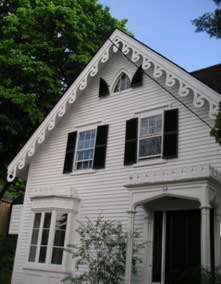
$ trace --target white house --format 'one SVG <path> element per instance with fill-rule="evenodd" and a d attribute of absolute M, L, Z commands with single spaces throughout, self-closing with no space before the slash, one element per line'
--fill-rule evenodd
<path fill-rule="evenodd" d="M 121 222 L 128 231 L 129 237 L 127 253 L 125 283 L 156 284 L 176 284 L 176 278 L 181 272 L 190 267 L 201 265 L 209 269 L 221 265 L 220 225 L 221 219 L 221 150 L 209 133 L 217 112 L 221 95 L 192 75 L 150 48 L 119 30 L 115 30 L 109 37 L 8 167 L 8 181 L 12 181 L 17 175 L 27 180 L 26 192 L 22 213 L 12 280 L 12 284 L 58 284 L 68 273 L 75 273 L 72 257 L 61 249 L 76 240 L 75 230 L 77 218 L 83 222 L 87 216 L 94 220 L 100 212 L 106 217 Z M 141 252 L 143 261 L 136 276 L 131 275 L 131 265 L 134 227 L 141 232 L 141 236 L 146 245 Z"/>

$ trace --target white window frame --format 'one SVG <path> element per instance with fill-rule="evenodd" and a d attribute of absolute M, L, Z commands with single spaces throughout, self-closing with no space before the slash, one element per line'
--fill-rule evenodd
<path fill-rule="evenodd" d="M 163 110 L 159 111 L 160 110 L 156 110 L 154 111 L 144 112 L 138 116 L 138 131 L 137 148 L 137 162 L 141 162 L 147 160 L 157 158 L 162 158 L 163 154 L 163 150 L 164 128 L 164 112 Z M 162 120 L 161 121 L 161 153 L 159 154 L 142 157 L 139 156 L 140 148 L 140 140 L 144 139 L 146 138 L 140 138 L 141 124 L 141 120 L 147 118 L 149 118 L 155 116 L 159 116 L 157 115 L 161 115 Z M 159 137 L 159 135 L 156 135 L 156 137 Z"/>
<path fill-rule="evenodd" d="M 73 172 L 78 171 L 82 171 L 89 170 L 93 169 L 95 153 L 96 144 L 97 132 L 97 127 L 92 127 L 90 128 L 83 128 L 77 131 L 77 135 L 75 151 L 74 156 L 73 170 L 72 170 Z M 78 144 L 79 143 L 80 133 L 90 131 L 91 131 L 94 130 L 95 132 L 95 139 L 93 151 L 92 166 L 89 168 L 85 168 L 77 169 L 77 162 L 89 161 L 91 160 L 77 160 Z M 86 148 L 83 150 L 89 150 L 93 148 L 91 148 Z"/>
<path fill-rule="evenodd" d="M 65 235 L 64 244 L 63 248 L 67 245 L 71 219 L 71 213 L 65 210 L 59 209 L 48 210 L 44 209 L 40 210 L 34 210 L 33 212 L 33 216 L 31 233 L 29 245 L 28 256 L 28 263 L 30 264 L 42 266 L 49 266 L 47 265 L 63 267 L 66 261 L 66 259 L 65 252 L 63 252 L 62 260 L 62 264 L 53 264 L 52 261 L 52 256 L 54 244 L 55 232 L 56 221 L 57 213 L 60 213 L 67 214 L 67 219 Z M 46 213 L 51 213 L 51 219 L 50 223 L 48 239 L 46 256 L 45 261 L 46 262 L 39 262 L 40 251 L 42 238 L 43 228 Z M 37 213 L 41 213 L 41 218 L 40 222 L 39 231 L 36 250 L 35 261 L 30 261 L 29 259 L 33 229 L 35 217 Z"/>
<path fill-rule="evenodd" d="M 130 74 L 127 73 L 129 72 L 125 71 L 127 70 L 121 69 L 115 76 L 113 79 L 113 83 L 111 85 L 111 93 L 115 95 L 116 94 L 120 94 L 125 92 L 129 90 L 131 90 L 131 81 L 132 79 Z M 130 84 L 129 88 L 119 91 L 115 92 L 114 91 L 119 79 L 120 79 L 120 77 L 122 74 L 123 72 L 129 79 Z"/>

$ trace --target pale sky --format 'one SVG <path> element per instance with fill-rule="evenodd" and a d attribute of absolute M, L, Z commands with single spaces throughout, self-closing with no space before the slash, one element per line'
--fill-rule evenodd
<path fill-rule="evenodd" d="M 212 0 L 184 0 L 186 1 L 170 0 L 165 1 L 161 0 L 99 0 L 100 3 L 109 6 L 111 15 L 119 19 L 127 18 L 128 20 L 127 29 L 133 33 L 137 39 L 143 42 L 177 64 L 184 68 L 188 71 L 192 71 L 220 63 L 221 63 L 221 39 L 210 38 L 207 33 L 196 33 L 195 28 L 190 21 L 206 12 L 211 12 L 217 7 Z"/>

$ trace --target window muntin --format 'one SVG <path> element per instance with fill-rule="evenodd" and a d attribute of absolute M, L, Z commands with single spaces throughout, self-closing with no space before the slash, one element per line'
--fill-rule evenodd
<path fill-rule="evenodd" d="M 29 255 L 29 261 L 31 262 L 35 262 L 36 255 L 37 249 L 38 239 L 40 226 L 42 214 L 40 213 L 36 213 L 35 215 L 33 228 L 32 233 L 31 243 Z"/>
<path fill-rule="evenodd" d="M 65 238 L 67 226 L 68 214 L 63 212 L 59 212 L 53 211 L 54 212 L 35 213 L 30 248 L 28 261 L 31 262 L 41 263 L 45 263 L 49 262 L 52 264 L 62 264 L 63 254 L 63 250 L 65 243 Z M 52 251 L 48 247 L 53 247 Z M 54 217 L 52 219 L 53 213 Z"/>
<path fill-rule="evenodd" d="M 48 244 L 49 233 L 50 229 L 51 217 L 51 213 L 45 213 L 44 217 L 44 221 L 43 226 L 41 240 L 40 250 L 39 257 L 39 263 L 45 263 L 46 259 L 47 250 Z"/>
<path fill-rule="evenodd" d="M 57 215 L 55 229 L 54 241 L 53 246 L 52 258 L 51 263 L 54 264 L 62 264 L 63 252 L 64 245 L 65 241 L 66 230 L 67 224 L 67 220 L 68 216 L 67 213 L 60 213 L 58 214 Z"/>
<path fill-rule="evenodd" d="M 151 157 L 156 157 L 161 156 L 162 152 L 162 116 L 161 114 L 159 115 L 155 115 L 148 117 L 142 118 L 140 121 L 139 142 L 138 140 L 139 146 L 139 150 L 138 154 L 139 156 L 139 160 L 140 160 Z"/>
<path fill-rule="evenodd" d="M 125 73 L 121 73 L 120 77 L 118 79 L 117 84 L 116 84 L 114 89 L 114 93 L 122 91 L 127 89 L 130 88 L 130 80 L 126 74 Z"/>
<path fill-rule="evenodd" d="M 96 133 L 96 129 L 92 129 L 92 130 L 83 131 L 79 133 L 78 137 L 77 150 L 76 148 L 75 168 L 76 170 L 85 169 L 89 169 L 93 167 L 94 153 L 95 149 Z"/>

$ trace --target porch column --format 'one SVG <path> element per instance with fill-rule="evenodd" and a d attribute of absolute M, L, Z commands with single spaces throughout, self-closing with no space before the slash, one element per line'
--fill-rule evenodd
<path fill-rule="evenodd" d="M 126 260 L 125 277 L 125 284 L 131 284 L 132 266 L 133 248 L 133 243 L 134 229 L 134 225 L 135 215 L 136 211 L 128 211 L 128 216 L 129 220 L 128 227 L 128 236 L 127 245 Z"/>
<path fill-rule="evenodd" d="M 221 271 L 221 239 L 220 232 L 221 216 L 221 212 L 220 210 L 216 208 L 215 211 L 214 229 L 215 233 L 214 231 L 215 251 L 215 266 L 218 267 L 219 271 Z"/>
<path fill-rule="evenodd" d="M 205 206 L 201 207 L 201 265 L 206 269 L 211 270 L 211 251 L 210 232 L 210 206 Z"/>
<path fill-rule="evenodd" d="M 152 275 L 152 265 L 153 247 L 153 213 L 150 211 L 146 211 L 145 214 L 144 222 L 145 228 L 145 234 L 144 239 L 146 243 L 146 251 L 145 266 L 146 270 L 145 277 L 145 283 L 151 283 Z"/>

